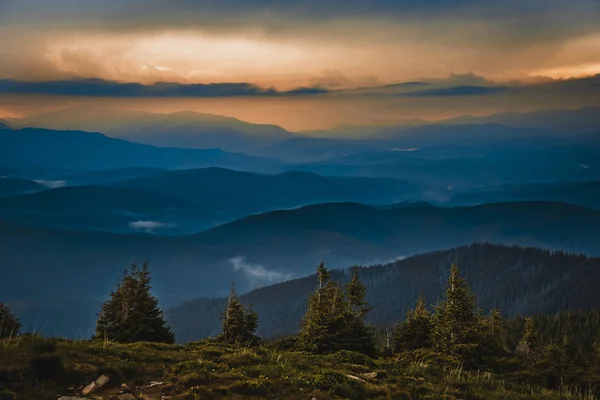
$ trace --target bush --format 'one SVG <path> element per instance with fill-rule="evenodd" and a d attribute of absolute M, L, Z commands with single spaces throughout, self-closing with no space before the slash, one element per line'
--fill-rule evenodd
<path fill-rule="evenodd" d="M 297 335 L 290 335 L 292 336 L 287 336 L 276 340 L 268 344 L 267 346 L 275 349 L 279 351 L 296 351 L 300 349 L 302 345 Z"/>
<path fill-rule="evenodd" d="M 237 393 L 244 395 L 256 395 L 263 396 L 268 394 L 272 391 L 274 384 L 265 377 L 260 377 L 258 378 L 234 383 L 230 388 L 231 391 Z"/>
<path fill-rule="evenodd" d="M 49 354 L 52 353 L 56 350 L 56 344 L 55 340 L 38 337 L 32 337 L 30 344 L 31 349 L 35 355 Z"/>
<path fill-rule="evenodd" d="M 353 364 L 366 366 L 371 367 L 376 367 L 376 363 L 369 357 L 361 353 L 352 351 L 343 350 L 335 353 L 327 357 L 335 362 L 342 363 Z"/>
<path fill-rule="evenodd" d="M 61 377 L 64 371 L 64 365 L 61 357 L 54 355 L 40 355 L 31 359 L 29 363 L 29 368 L 35 380 L 49 380 Z"/>
<path fill-rule="evenodd" d="M 322 390 L 341 397 L 349 399 L 360 399 L 364 398 L 364 387 L 358 382 L 345 376 L 344 374 L 331 371 L 322 371 L 315 374 L 313 374 L 307 377 L 309 382 L 317 389 Z"/>
<path fill-rule="evenodd" d="M 179 377 L 177 381 L 180 386 L 185 387 L 191 387 L 205 384 L 211 380 L 207 373 L 195 373 L 191 372 L 193 373 L 188 373 L 183 375 Z"/>

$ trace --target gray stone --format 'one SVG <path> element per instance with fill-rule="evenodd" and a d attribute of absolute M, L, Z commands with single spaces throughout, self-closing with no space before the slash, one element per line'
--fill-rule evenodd
<path fill-rule="evenodd" d="M 377 377 L 377 373 L 375 372 L 371 372 L 367 373 L 362 373 L 360 376 L 365 379 L 375 379 Z"/>
<path fill-rule="evenodd" d="M 101 375 L 101 376 L 97 378 L 94 382 L 92 382 L 85 387 L 82 391 L 82 394 L 85 396 L 92 393 L 96 391 L 100 388 L 105 385 L 110 381 L 109 377 L 105 375 Z"/>

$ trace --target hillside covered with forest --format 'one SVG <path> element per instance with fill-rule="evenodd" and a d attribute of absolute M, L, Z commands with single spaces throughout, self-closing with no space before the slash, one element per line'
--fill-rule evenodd
<path fill-rule="evenodd" d="M 243 304 L 233 286 L 222 310 L 221 330 L 214 337 L 181 345 L 174 344 L 176 337 L 165 319 L 158 300 L 151 292 L 151 276 L 148 264 L 128 270 L 99 311 L 95 334 L 90 340 L 73 341 L 20 332 L 21 324 L 6 305 L 0 303 L 0 395 L 3 400 L 38 399 L 80 400 L 89 398 L 126 400 L 145 399 L 281 399 L 473 399 L 596 399 L 600 391 L 600 349 L 598 342 L 600 316 L 597 311 L 560 313 L 555 316 L 539 316 L 532 318 L 508 318 L 495 306 L 485 314 L 455 262 L 446 271 L 435 305 L 431 308 L 422 292 L 400 320 L 387 327 L 367 324 L 366 316 L 378 309 L 367 301 L 368 289 L 359 275 L 366 270 L 354 267 L 343 282 L 322 264 L 317 267 L 316 284 L 304 305 L 298 332 L 275 340 L 256 336 L 261 316 L 256 310 Z"/>
<path fill-rule="evenodd" d="M 481 243 L 418 255 L 387 264 L 360 267 L 360 275 L 367 288 L 367 298 L 373 308 L 366 318 L 371 323 L 383 326 L 390 326 L 405 316 L 420 294 L 424 295 L 429 305 L 437 303 L 447 275 L 447 266 L 453 262 L 461 266 L 461 270 L 470 283 L 482 309 L 487 310 L 496 306 L 507 316 L 553 315 L 561 311 L 578 310 L 592 310 L 600 308 L 600 293 L 596 289 L 600 283 L 600 258 L 555 251 Z M 313 275 L 254 290 L 241 296 L 243 303 L 251 305 L 261 316 L 257 331 L 263 336 L 276 337 L 297 332 L 309 297 L 316 285 L 317 277 Z M 167 310 L 167 318 L 175 331 L 179 341 L 186 342 L 214 335 L 220 331 L 220 316 L 227 298 L 199 298 Z M 349 278 L 349 270 L 332 270 L 331 274 L 334 279 L 344 282 Z"/>

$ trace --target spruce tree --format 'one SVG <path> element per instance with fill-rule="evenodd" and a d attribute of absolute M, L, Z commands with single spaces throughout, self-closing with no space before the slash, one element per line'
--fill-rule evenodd
<path fill-rule="evenodd" d="M 413 310 L 409 310 L 405 320 L 397 326 L 394 332 L 394 346 L 396 352 L 401 351 L 412 350 L 431 347 L 432 323 L 432 318 L 431 314 L 427 308 L 425 298 L 421 293 Z"/>
<path fill-rule="evenodd" d="M 532 318 L 525 318 L 525 322 L 524 331 L 518 345 L 517 350 L 520 353 L 527 355 L 536 350 L 539 342 L 539 336 L 535 328 L 534 322 Z"/>
<path fill-rule="evenodd" d="M 344 350 L 358 351 L 367 354 L 373 354 L 375 350 L 372 334 L 366 325 L 364 319 L 369 307 L 365 300 L 366 289 L 363 283 L 358 279 L 358 270 L 354 268 L 350 281 L 343 291 L 340 285 L 329 280 L 330 274 L 322 262 L 317 269 L 318 286 L 315 292 L 309 299 L 308 308 L 303 320 L 300 335 L 300 343 L 306 350 L 321 354 Z"/>
<path fill-rule="evenodd" d="M 18 335 L 22 326 L 20 322 L 16 316 L 12 314 L 8 306 L 4 303 L 0 302 L 0 339 L 4 339 L 14 337 Z"/>
<path fill-rule="evenodd" d="M 357 316 L 362 318 L 371 309 L 365 299 L 367 290 L 365 285 L 360 280 L 358 267 L 353 267 L 350 280 L 346 286 L 346 295 L 351 312 Z"/>
<path fill-rule="evenodd" d="M 253 344 L 257 339 L 255 335 L 258 325 L 258 314 L 250 308 L 246 309 L 241 303 L 235 291 L 234 285 L 232 282 L 227 307 L 223 314 L 223 331 L 220 337 L 221 340 L 229 344 Z"/>
<path fill-rule="evenodd" d="M 434 346 L 438 351 L 469 358 L 475 356 L 482 342 L 482 324 L 480 312 L 476 308 L 475 298 L 470 289 L 465 279 L 461 277 L 457 266 L 452 264 L 445 292 L 445 298 L 436 306 L 433 323 L 432 338 Z"/>
<path fill-rule="evenodd" d="M 499 309 L 495 308 L 492 308 L 489 315 L 485 321 L 488 329 L 486 334 L 487 338 L 486 342 L 490 349 L 492 351 L 496 353 L 507 351 L 507 330 L 506 323 Z"/>
<path fill-rule="evenodd" d="M 151 294 L 151 279 L 148 262 L 145 262 L 140 270 L 135 262 L 129 271 L 125 271 L 124 276 L 117 284 L 116 290 L 110 294 L 110 299 L 103 303 L 97 323 L 95 337 L 111 341 L 126 343 L 142 341 L 172 343 L 174 342 L 174 334 L 165 322 L 162 309 L 158 307 L 158 299 Z"/>

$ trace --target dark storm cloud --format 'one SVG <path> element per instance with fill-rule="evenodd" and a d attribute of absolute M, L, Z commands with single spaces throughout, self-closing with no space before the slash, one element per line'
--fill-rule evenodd
<path fill-rule="evenodd" d="M 124 29 L 175 27 L 181 26 L 200 27 L 217 30 L 225 25 L 226 29 L 233 29 L 237 26 L 256 25 L 275 30 L 282 29 L 293 20 L 298 24 L 343 19 L 379 19 L 397 22 L 410 20 L 418 22 L 450 20 L 502 22 L 512 29 L 507 34 L 562 36 L 566 32 L 579 32 L 597 28 L 597 18 L 600 14 L 600 0 L 521 0 L 517 1 L 497 0 L 271 0 L 154 0 L 137 1 L 107 0 L 55 0 L 51 1 L 35 0 L 0 0 L 0 18 L 17 23 L 32 22 L 44 24 L 65 23 L 81 26 L 120 26 Z"/>
<path fill-rule="evenodd" d="M 444 96 L 464 96 L 485 95 L 501 93 L 510 89 L 508 87 L 500 86 L 455 86 L 457 87 L 442 88 L 413 91 L 403 94 L 403 96 L 414 97 Z"/>
<path fill-rule="evenodd" d="M 221 83 L 199 84 L 158 83 L 151 85 L 144 85 L 136 83 L 125 83 L 115 82 L 98 79 L 82 79 L 58 81 L 36 82 L 23 82 L 6 79 L 0 81 L 0 93 L 13 94 L 35 94 L 94 97 L 221 97 L 248 96 L 296 96 L 322 94 L 328 91 L 320 88 L 299 88 L 288 91 L 280 91 L 270 88 L 265 89 L 249 83 Z"/>
<path fill-rule="evenodd" d="M 384 96 L 413 97 L 492 96 L 497 94 L 506 93 L 517 96 L 521 95 L 544 94 L 555 96 L 600 93 L 600 75 L 586 78 L 548 81 L 536 84 L 525 84 L 514 82 L 510 85 L 454 85 L 452 81 L 468 79 L 468 75 L 461 77 L 451 77 L 446 80 L 435 80 L 420 82 L 408 82 L 374 87 L 357 90 L 329 90 L 319 87 L 303 87 L 286 91 L 279 91 L 272 88 L 264 88 L 247 83 L 180 84 L 176 83 L 158 83 L 151 85 L 115 82 L 98 79 L 83 79 L 41 82 L 22 82 L 6 79 L 0 81 L 0 93 L 11 94 L 33 94 L 96 97 L 131 97 L 135 98 L 180 97 L 200 98 L 209 97 L 266 96 L 314 96 L 326 94 L 361 97 Z M 414 89 L 435 85 L 436 87 L 425 89 Z M 473 75 L 472 80 L 478 80 Z"/>

